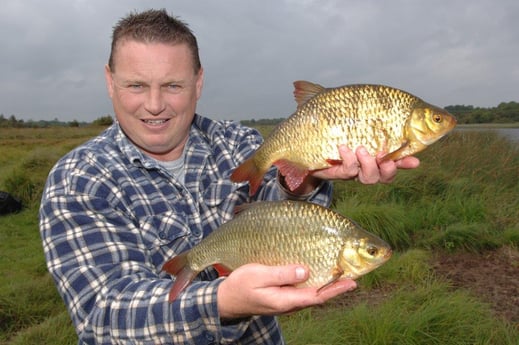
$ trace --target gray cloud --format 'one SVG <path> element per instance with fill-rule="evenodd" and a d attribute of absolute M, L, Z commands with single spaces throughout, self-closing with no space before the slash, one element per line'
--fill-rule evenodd
<path fill-rule="evenodd" d="M 199 113 L 215 118 L 241 119 L 288 116 L 296 108 L 292 96 L 292 81 L 305 78 L 328 87 L 354 83 L 380 83 L 402 88 L 440 106 L 463 104 L 490 107 L 505 101 L 517 100 L 519 85 L 519 67 L 516 61 L 519 54 L 519 4 L 516 0 L 434 1 L 398 0 L 387 2 L 373 0 L 323 1 L 270 0 L 262 1 L 150 1 L 52 0 L 4 0 L 0 14 L 0 33 L 2 48 L 0 56 L 0 114 L 27 119 L 52 119 L 89 121 L 112 112 L 103 79 L 103 67 L 108 58 L 111 30 L 117 20 L 132 10 L 164 7 L 187 22 L 198 37 L 205 74 L 205 87 L 198 108 Z"/>

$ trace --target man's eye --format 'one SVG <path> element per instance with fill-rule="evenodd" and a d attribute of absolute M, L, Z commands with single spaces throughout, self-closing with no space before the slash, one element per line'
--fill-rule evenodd
<path fill-rule="evenodd" d="M 142 87 L 142 85 L 140 84 L 132 84 L 128 85 L 129 88 L 134 89 L 141 89 Z"/>
<path fill-rule="evenodd" d="M 169 84 L 168 87 L 169 90 L 173 92 L 179 92 L 181 91 L 183 87 L 179 84 Z"/>

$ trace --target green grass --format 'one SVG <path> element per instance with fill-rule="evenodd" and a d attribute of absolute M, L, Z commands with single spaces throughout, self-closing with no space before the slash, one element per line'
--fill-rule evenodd
<path fill-rule="evenodd" d="M 0 218 L 0 326 L 0 341 L 5 340 L 20 331 L 44 321 L 50 316 L 60 312 L 63 308 L 63 304 L 46 269 L 38 228 L 36 208 L 32 208 L 15 215 L 4 216 Z"/>
<path fill-rule="evenodd" d="M 519 246 L 517 239 L 519 235 L 518 215 L 519 203 L 519 146 L 510 142 L 494 133 L 474 133 L 456 133 L 420 154 L 421 168 L 409 171 L 400 171 L 393 183 L 388 185 L 365 186 L 352 181 L 337 183 L 333 207 L 343 214 L 352 218 L 369 230 L 382 236 L 396 249 L 403 250 L 411 246 L 432 249 L 465 250 L 478 252 L 487 249 L 492 249 L 505 244 Z"/>
<path fill-rule="evenodd" d="M 282 319 L 283 330 L 289 344 L 435 344 L 517 344 L 517 334 L 512 327 L 489 317 L 489 307 L 463 291 L 451 291 L 446 285 L 433 281 L 424 283 L 414 288 L 407 286 L 398 290 L 380 305 L 372 306 L 368 300 L 348 310 L 331 306 L 325 309 L 308 309 Z"/>
<path fill-rule="evenodd" d="M 335 193 L 332 207 L 388 241 L 396 251 L 390 261 L 373 272 L 359 279 L 358 296 L 354 303 L 345 304 L 346 295 L 329 302 L 323 307 L 308 309 L 280 318 L 287 344 L 517 344 L 519 333 L 517 326 L 495 317 L 489 306 L 465 290 L 454 287 L 435 275 L 430 263 L 431 253 L 478 252 L 503 246 L 519 249 L 519 147 L 491 132 L 460 132 L 449 136 L 420 154 L 421 168 L 400 172 L 392 184 L 367 186 L 353 181 L 335 183 Z M 86 128 L 0 129 L 0 190 L 7 190 L 23 201 L 26 206 L 19 214 L 0 217 L 0 344 L 73 344 L 77 342 L 69 317 L 49 275 L 46 271 L 37 220 L 38 204 L 48 170 L 61 155 L 100 132 L 101 127 Z M 264 134 L 272 128 L 260 128 Z"/>
<path fill-rule="evenodd" d="M 323 308 L 308 309 L 291 315 L 281 317 L 280 319 L 288 344 L 517 344 L 519 332 L 509 324 L 493 318 L 490 307 L 465 291 L 453 289 L 449 283 L 435 277 L 429 265 L 429 256 L 426 250 L 409 250 L 402 254 L 397 254 L 385 265 L 373 272 L 359 279 L 359 285 L 363 298 L 348 306 L 330 300 Z M 374 289 L 390 287 L 385 294 L 376 293 Z M 338 298 L 348 299 L 347 295 Z"/>
<path fill-rule="evenodd" d="M 38 227 L 38 209 L 42 191 L 49 171 L 56 161 L 69 150 L 99 133 L 103 129 L 99 127 L 82 127 L 84 128 L 0 129 L 0 186 L 0 190 L 7 191 L 23 202 L 24 208 L 20 213 L 0 217 L 0 344 L 66 344 L 58 331 L 64 329 L 75 338 L 74 333 L 62 301 L 46 268 Z M 36 338 L 30 339 L 31 334 L 36 334 Z M 77 339 L 72 342 L 67 343 L 77 343 Z"/>
<path fill-rule="evenodd" d="M 13 337 L 8 344 L 13 345 L 26 345 L 30 344 L 47 345 L 73 345 L 77 344 L 77 337 L 74 331 L 71 321 L 67 312 L 64 310 L 60 313 L 49 317 L 40 323 L 37 323 L 27 328 Z"/>

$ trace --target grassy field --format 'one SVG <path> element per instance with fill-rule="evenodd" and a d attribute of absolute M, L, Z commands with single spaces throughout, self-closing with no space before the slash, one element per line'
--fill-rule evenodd
<path fill-rule="evenodd" d="M 493 132 L 456 132 L 419 155 L 422 162 L 420 169 L 400 172 L 393 184 L 366 186 L 352 181 L 337 183 L 332 207 L 388 241 L 396 251 L 393 258 L 382 267 L 360 279 L 357 291 L 329 302 L 325 305 L 280 317 L 287 344 L 519 344 L 519 319 L 501 317 L 490 302 L 472 291 L 469 286 L 459 286 L 436 272 L 433 262 L 435 257 L 447 257 L 469 252 L 485 262 L 488 253 L 503 249 L 517 253 L 519 246 L 519 147 Z M 57 159 L 72 148 L 101 131 L 99 127 L 80 128 L 0 129 L 0 190 L 8 191 L 22 200 L 26 207 L 21 213 L 0 217 L 0 344 L 75 344 L 77 340 L 64 306 L 46 270 L 38 230 L 38 203 L 47 173 Z M 517 296 L 511 295 L 509 308 L 519 308 Z M 509 284 L 517 286 L 517 277 L 510 277 Z M 517 269 L 519 261 L 515 260 L 509 264 Z M 494 279 L 487 276 L 489 289 Z M 271 128 L 259 128 L 264 134 Z"/>

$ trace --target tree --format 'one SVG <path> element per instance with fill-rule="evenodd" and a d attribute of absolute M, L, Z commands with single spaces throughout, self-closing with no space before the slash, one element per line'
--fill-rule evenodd
<path fill-rule="evenodd" d="M 98 118 L 92 122 L 93 125 L 102 126 L 109 126 L 113 124 L 113 118 L 109 115 L 108 115 Z"/>

